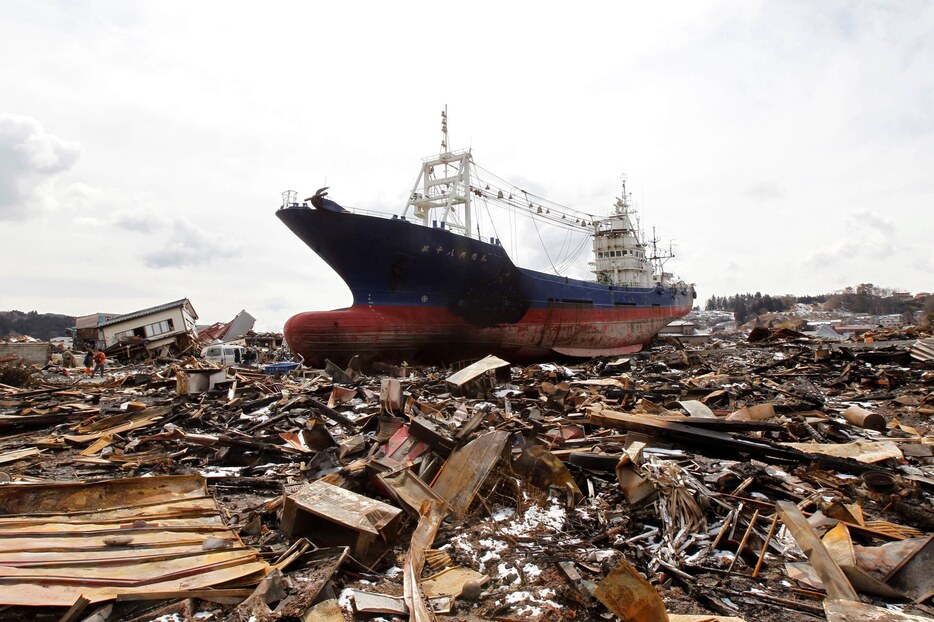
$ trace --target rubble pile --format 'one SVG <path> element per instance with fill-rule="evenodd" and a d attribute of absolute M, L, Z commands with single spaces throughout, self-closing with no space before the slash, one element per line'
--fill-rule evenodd
<path fill-rule="evenodd" d="M 217 368 L 195 358 L 109 369 L 103 381 L 46 369 L 29 388 L 0 385 L 0 606 L 0 619 L 123 620 L 527 620 L 934 620 L 932 564 L 934 457 L 934 364 L 929 334 L 881 335 L 873 348 L 828 345 L 787 329 L 762 329 L 749 338 L 719 338 L 696 350 L 669 343 L 624 359 L 517 367 L 491 356 L 460 369 L 380 365 L 297 369 L 274 376 L 254 368 Z"/>

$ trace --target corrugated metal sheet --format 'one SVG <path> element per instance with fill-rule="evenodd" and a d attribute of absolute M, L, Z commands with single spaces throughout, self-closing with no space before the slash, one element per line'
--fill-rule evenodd
<path fill-rule="evenodd" d="M 89 483 L 33 484 L 0 487 L 0 605 L 71 606 L 81 595 L 93 602 L 108 600 L 124 594 L 200 589 L 251 576 L 261 577 L 269 567 L 223 521 L 214 499 L 208 494 L 204 478 L 197 476 L 162 476 Z"/>
<path fill-rule="evenodd" d="M 911 357 L 916 360 L 924 362 L 927 361 L 934 361 L 934 338 L 927 338 L 916 342 L 911 349 Z"/>

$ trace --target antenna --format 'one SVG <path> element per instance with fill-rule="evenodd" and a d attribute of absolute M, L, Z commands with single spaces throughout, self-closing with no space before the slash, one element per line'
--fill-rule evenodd
<path fill-rule="evenodd" d="M 444 109 L 441 114 L 442 118 L 442 130 L 441 153 L 448 153 L 449 138 L 448 134 L 447 113 L 447 105 L 446 103 Z"/>

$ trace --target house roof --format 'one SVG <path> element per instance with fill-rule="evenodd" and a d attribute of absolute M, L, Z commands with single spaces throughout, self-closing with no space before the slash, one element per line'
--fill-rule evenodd
<path fill-rule="evenodd" d="M 206 327 L 198 329 L 198 338 L 202 341 L 222 340 L 220 339 L 230 326 L 232 322 L 223 323 L 219 322 Z"/>
<path fill-rule="evenodd" d="M 255 318 L 245 310 L 241 310 L 231 321 L 224 323 L 219 322 L 198 330 L 199 339 L 203 340 L 216 340 L 227 342 L 242 338 L 245 334 L 251 330 L 255 322 Z"/>
<path fill-rule="evenodd" d="M 229 324 L 226 331 L 224 332 L 223 341 L 230 341 L 241 338 L 249 331 L 253 329 L 256 319 L 244 309 L 239 313 L 235 317 Z"/>
<path fill-rule="evenodd" d="M 179 300 L 148 308 L 137 311 L 127 314 L 109 318 L 105 321 L 99 323 L 98 326 L 102 327 L 120 323 L 130 320 L 164 311 L 173 308 L 187 306 L 190 310 L 192 315 L 197 319 L 197 315 L 187 297 Z"/>

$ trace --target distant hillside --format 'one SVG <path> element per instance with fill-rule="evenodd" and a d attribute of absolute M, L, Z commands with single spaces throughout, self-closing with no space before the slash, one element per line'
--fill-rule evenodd
<path fill-rule="evenodd" d="M 27 335 L 34 338 L 42 340 L 68 335 L 67 328 L 75 328 L 75 317 L 52 313 L 40 314 L 36 311 L 24 312 L 14 310 L 12 311 L 0 311 L 0 338 L 12 336 Z"/>
<path fill-rule="evenodd" d="M 774 295 L 748 294 L 737 294 L 727 297 L 712 296 L 706 303 L 706 310 L 732 311 L 738 325 L 744 323 L 749 319 L 757 315 L 789 310 L 796 303 L 812 304 L 819 303 L 827 310 L 838 310 L 879 316 L 880 315 L 911 313 L 922 310 L 934 314 L 934 295 L 929 295 L 923 298 L 898 296 L 894 290 L 875 286 L 870 283 L 864 283 L 854 287 L 849 287 L 833 293 L 814 296 Z"/>

